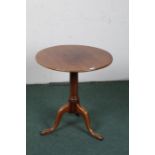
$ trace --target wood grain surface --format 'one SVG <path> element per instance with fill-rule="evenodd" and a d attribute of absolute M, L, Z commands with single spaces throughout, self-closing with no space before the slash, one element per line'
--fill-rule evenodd
<path fill-rule="evenodd" d="M 51 47 L 41 50 L 41 51 L 37 53 L 36 58 L 37 62 L 41 65 L 47 68 L 54 70 L 65 72 L 86 72 L 95 70 L 103 68 L 111 64 L 112 62 L 112 58 L 111 54 L 106 51 L 105 50 L 93 47 L 80 45 L 61 45 L 57 46 Z"/>

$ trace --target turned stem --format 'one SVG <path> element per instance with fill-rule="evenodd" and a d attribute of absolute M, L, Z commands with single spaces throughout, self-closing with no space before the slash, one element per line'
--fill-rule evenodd
<path fill-rule="evenodd" d="M 79 104 L 78 88 L 78 73 L 76 72 L 71 72 L 70 75 L 70 94 L 69 98 L 70 110 L 71 113 L 75 113 L 76 111 L 76 104 Z"/>

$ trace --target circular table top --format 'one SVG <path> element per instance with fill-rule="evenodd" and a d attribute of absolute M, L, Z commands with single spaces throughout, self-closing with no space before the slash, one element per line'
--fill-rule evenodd
<path fill-rule="evenodd" d="M 80 45 L 59 45 L 61 46 L 56 46 L 44 49 L 37 53 L 36 58 L 37 62 L 41 65 L 47 68 L 58 71 L 67 72 L 86 72 L 95 70 L 103 68 L 111 64 L 112 62 L 112 58 L 111 54 L 106 51 L 105 50 L 93 47 Z"/>

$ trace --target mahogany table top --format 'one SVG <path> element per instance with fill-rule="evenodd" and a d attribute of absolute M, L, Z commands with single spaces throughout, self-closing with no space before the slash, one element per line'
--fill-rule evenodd
<path fill-rule="evenodd" d="M 41 65 L 47 68 L 58 71 L 67 72 L 86 72 L 95 70 L 103 68 L 111 64 L 112 62 L 112 58 L 111 54 L 106 51 L 105 50 L 93 47 L 80 45 L 61 45 L 57 46 L 51 47 L 41 50 L 41 51 L 37 53 L 36 58 L 37 62 Z"/>

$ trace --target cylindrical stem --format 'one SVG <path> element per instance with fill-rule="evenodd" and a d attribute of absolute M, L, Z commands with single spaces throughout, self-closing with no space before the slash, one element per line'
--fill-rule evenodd
<path fill-rule="evenodd" d="M 78 73 L 71 72 L 70 75 L 70 95 L 69 100 L 70 108 L 71 106 L 70 112 L 75 112 L 76 108 L 76 104 L 79 104 L 78 89 Z"/>
<path fill-rule="evenodd" d="M 70 73 L 70 95 L 73 96 L 71 97 L 76 99 L 78 95 L 78 73 Z"/>

